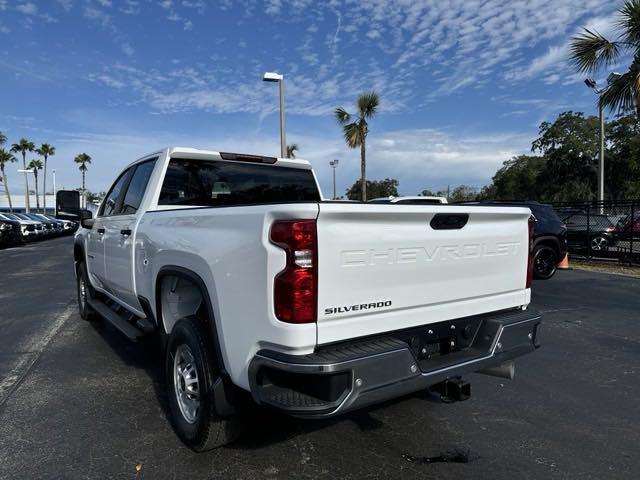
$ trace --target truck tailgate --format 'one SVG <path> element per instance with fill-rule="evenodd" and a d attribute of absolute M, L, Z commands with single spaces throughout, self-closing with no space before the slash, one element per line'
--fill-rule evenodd
<path fill-rule="evenodd" d="M 449 206 L 321 203 L 317 221 L 318 243 L 318 345 L 342 340 L 526 305 L 530 299 L 530 290 L 526 288 L 529 209 L 516 207 Z M 460 228 L 442 229 L 436 222 L 449 220 L 453 223 L 467 218 L 466 223 Z"/>

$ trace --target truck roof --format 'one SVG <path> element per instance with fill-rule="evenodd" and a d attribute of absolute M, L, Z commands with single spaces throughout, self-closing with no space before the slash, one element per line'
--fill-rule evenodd
<path fill-rule="evenodd" d="M 170 157 L 177 158 L 186 158 L 196 160 L 212 160 L 235 161 L 269 164 L 269 165 L 303 169 L 312 169 L 311 164 L 305 160 L 274 157 L 242 153 L 221 152 L 217 151 L 198 149 L 189 147 L 171 146 L 161 150 L 145 155 L 130 164 L 129 166 L 162 154 L 166 151 Z"/>

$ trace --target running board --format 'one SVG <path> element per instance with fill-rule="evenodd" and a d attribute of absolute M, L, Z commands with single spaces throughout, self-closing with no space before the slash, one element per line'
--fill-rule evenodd
<path fill-rule="evenodd" d="M 119 331 L 123 334 L 130 340 L 135 342 L 141 337 L 145 335 L 145 332 L 139 329 L 113 310 L 106 304 L 97 298 L 96 298 L 88 298 L 87 301 L 90 307 L 98 313 L 103 318 L 115 327 Z"/>

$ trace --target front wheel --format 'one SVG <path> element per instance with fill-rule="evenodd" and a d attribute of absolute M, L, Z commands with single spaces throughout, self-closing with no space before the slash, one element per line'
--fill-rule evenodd
<path fill-rule="evenodd" d="M 92 294 L 91 286 L 89 282 L 85 264 L 84 263 L 80 263 L 77 268 L 77 273 L 76 277 L 77 281 L 77 297 L 80 317 L 84 320 L 91 321 L 98 319 L 98 315 L 89 304 L 88 300 Z"/>
<path fill-rule="evenodd" d="M 549 246 L 545 245 L 541 245 L 535 248 L 533 261 L 534 263 L 534 275 L 536 279 L 549 279 L 554 275 L 557 269 L 558 257 L 555 250 Z"/>
<path fill-rule="evenodd" d="M 241 432 L 243 424 L 241 416 L 223 417 L 216 415 L 213 386 L 219 376 L 211 351 L 210 343 L 200 320 L 195 317 L 187 317 L 176 324 L 171 332 L 166 351 L 166 383 L 172 422 L 177 433 L 183 442 L 197 452 L 209 450 L 233 442 Z"/>

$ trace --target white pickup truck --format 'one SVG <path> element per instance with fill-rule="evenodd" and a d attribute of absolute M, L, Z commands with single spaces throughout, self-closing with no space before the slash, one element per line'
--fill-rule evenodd
<path fill-rule="evenodd" d="M 240 432 L 247 405 L 257 403 L 303 418 L 325 418 L 430 387 L 450 401 L 467 399 L 471 387 L 460 376 L 474 371 L 512 378 L 514 358 L 538 348 L 539 313 L 529 309 L 532 268 L 530 257 L 531 222 L 528 208 L 454 205 L 405 205 L 324 201 L 310 164 L 306 161 L 170 147 L 133 162 L 118 176 L 94 218 L 86 211 L 81 211 L 82 227 L 76 234 L 74 247 L 79 309 L 83 319 L 104 318 L 131 340 L 155 333 L 162 341 L 170 407 L 176 433 L 194 450 L 201 451 L 230 442 Z"/>

